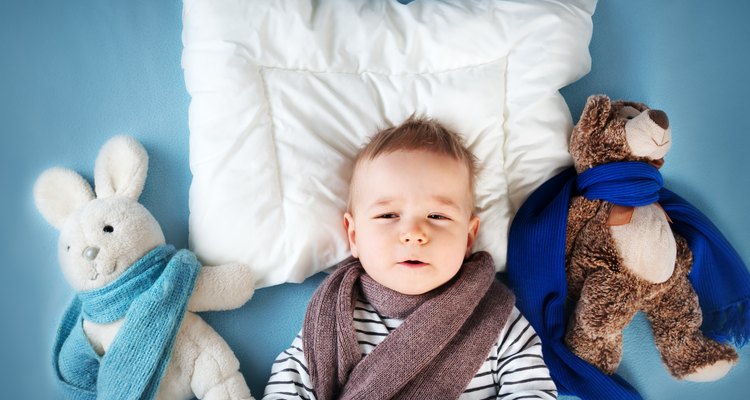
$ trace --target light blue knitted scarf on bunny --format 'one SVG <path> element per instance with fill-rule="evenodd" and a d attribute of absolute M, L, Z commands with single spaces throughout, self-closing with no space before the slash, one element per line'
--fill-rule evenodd
<path fill-rule="evenodd" d="M 176 251 L 173 246 L 165 245 L 156 248 L 136 262 L 115 281 L 100 289 L 78 293 L 65 313 L 55 339 L 53 364 L 66 399 L 151 399 L 155 397 L 160 382 L 170 358 L 175 338 L 181 324 L 200 266 L 194 254 L 187 250 Z M 83 330 L 83 319 L 98 323 L 111 323 L 124 317 L 124 322 L 108 351 L 101 357 L 94 352 Z"/>

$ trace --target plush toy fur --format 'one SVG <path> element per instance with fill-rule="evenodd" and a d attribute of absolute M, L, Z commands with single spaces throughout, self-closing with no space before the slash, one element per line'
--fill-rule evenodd
<path fill-rule="evenodd" d="M 739 358 L 733 348 L 704 337 L 699 329 L 702 319 L 697 296 L 687 277 L 694 259 L 685 239 L 671 231 L 669 218 L 657 203 L 639 207 L 620 206 L 601 200 L 590 200 L 577 196 L 570 202 L 566 241 L 566 269 L 569 298 L 577 304 L 566 334 L 566 343 L 574 353 L 609 374 L 614 373 L 621 361 L 622 331 L 638 310 L 645 313 L 653 329 L 656 345 L 669 372 L 676 378 L 695 381 L 708 381 L 718 379 L 725 375 Z M 607 96 L 591 96 L 571 137 L 570 150 L 578 174 L 597 165 L 620 161 L 640 161 L 660 167 L 671 144 L 671 133 L 667 116 L 663 111 L 653 110 L 641 103 L 618 101 L 612 102 Z"/>
<path fill-rule="evenodd" d="M 76 291 L 86 291 L 100 288 L 115 280 L 131 265 L 157 246 L 165 244 L 165 239 L 157 220 L 137 201 L 143 189 L 148 167 L 148 157 L 144 148 L 135 140 L 126 136 L 116 136 L 105 144 L 96 161 L 95 172 L 96 196 L 85 179 L 71 170 L 55 168 L 46 171 L 38 178 L 34 192 L 37 207 L 50 224 L 60 230 L 58 250 L 61 267 L 67 281 Z M 189 399 L 195 396 L 202 399 L 252 399 L 250 392 L 239 370 L 239 362 L 225 341 L 194 312 L 232 309 L 243 305 L 253 294 L 254 281 L 253 274 L 247 266 L 237 264 L 201 268 L 181 326 L 175 341 L 171 359 L 158 390 L 157 399 Z M 100 355 L 107 352 L 122 324 L 123 319 L 110 324 L 99 324 L 84 320 L 84 331 L 94 351 Z"/>

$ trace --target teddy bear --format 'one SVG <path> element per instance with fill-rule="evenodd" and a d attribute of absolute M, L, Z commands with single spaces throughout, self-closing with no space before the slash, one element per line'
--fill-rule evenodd
<path fill-rule="evenodd" d="M 688 277 L 694 260 L 686 239 L 672 229 L 670 216 L 655 198 L 628 205 L 617 204 L 600 198 L 580 195 L 572 197 L 568 211 L 565 253 L 568 297 L 576 305 L 568 324 L 565 342 L 572 351 L 607 374 L 613 374 L 620 364 L 622 353 L 622 331 L 638 311 L 644 312 L 652 327 L 655 342 L 665 366 L 674 377 L 690 381 L 710 381 L 723 377 L 737 361 L 738 355 L 732 347 L 708 338 L 701 333 L 702 316 L 698 297 Z M 569 148 L 579 180 L 589 170 L 598 166 L 630 162 L 629 166 L 647 171 L 660 168 L 673 142 L 667 113 L 636 102 L 612 101 L 606 96 L 590 96 L 571 135 Z"/>
<path fill-rule="evenodd" d="M 245 265 L 201 266 L 193 253 L 166 244 L 160 225 L 148 210 L 138 202 L 147 176 L 148 156 L 142 145 L 132 137 L 121 135 L 108 140 L 97 157 L 94 170 L 95 192 L 82 176 L 69 169 L 51 168 L 41 174 L 34 185 L 34 197 L 38 210 L 49 223 L 59 230 L 58 257 L 64 277 L 77 293 L 64 315 L 54 343 L 54 370 L 66 398 L 217 399 L 252 399 L 249 389 L 239 369 L 239 363 L 226 341 L 195 312 L 233 309 L 241 306 L 252 297 L 255 280 L 252 271 Z"/>
<path fill-rule="evenodd" d="M 622 358 L 622 330 L 639 311 L 644 313 L 651 325 L 656 346 L 668 371 L 676 378 L 691 381 L 713 381 L 726 375 L 737 362 L 739 356 L 729 342 L 742 346 L 750 340 L 750 272 L 738 253 L 707 217 L 685 200 L 666 188 L 660 171 L 673 140 L 667 113 L 636 102 L 611 100 L 605 95 L 595 95 L 588 98 L 579 121 L 572 129 L 569 146 L 573 166 L 564 167 L 533 191 L 515 213 L 508 235 L 507 280 L 516 295 L 516 304 L 540 337 L 545 362 L 560 393 L 586 398 L 639 399 L 638 392 L 615 372 Z"/>

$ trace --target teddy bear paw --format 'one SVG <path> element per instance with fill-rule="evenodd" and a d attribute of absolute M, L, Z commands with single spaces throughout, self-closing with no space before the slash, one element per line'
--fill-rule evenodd
<path fill-rule="evenodd" d="M 695 372 L 683 376 L 683 380 L 694 382 L 711 382 L 720 379 L 725 376 L 734 365 L 734 361 L 724 360 L 717 360 L 715 363 L 698 368 Z"/>

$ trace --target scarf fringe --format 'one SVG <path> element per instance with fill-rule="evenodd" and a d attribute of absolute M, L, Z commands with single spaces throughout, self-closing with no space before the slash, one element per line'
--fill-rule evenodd
<path fill-rule="evenodd" d="M 745 299 L 736 302 L 720 310 L 712 312 L 710 315 L 704 315 L 704 321 L 702 329 L 705 335 L 713 339 L 723 343 L 733 342 L 737 347 L 742 347 L 750 342 L 750 299 Z"/>

